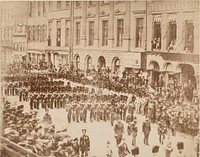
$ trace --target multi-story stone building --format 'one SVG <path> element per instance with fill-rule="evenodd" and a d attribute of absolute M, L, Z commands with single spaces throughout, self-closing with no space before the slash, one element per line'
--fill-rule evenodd
<path fill-rule="evenodd" d="M 47 45 L 47 22 L 48 24 L 47 15 L 49 6 L 49 2 L 41 1 L 30 1 L 27 7 L 28 7 L 29 10 L 28 15 L 28 27 L 27 38 L 28 42 L 27 51 L 27 60 L 32 63 L 30 64 L 37 65 L 41 63 L 45 63 L 45 48 Z"/>
<path fill-rule="evenodd" d="M 199 6 L 199 2 L 196 0 L 192 0 L 185 1 L 177 0 L 175 1 L 161 1 L 163 2 L 156 1 L 148 2 L 147 11 L 147 25 L 148 23 L 147 32 L 148 32 L 147 36 L 146 67 L 149 71 L 150 77 L 150 82 L 153 83 L 158 80 L 161 74 L 167 84 L 170 78 L 176 78 L 177 81 L 182 83 L 187 82 L 190 80 L 195 84 L 198 82 L 199 68 Z M 153 50 L 152 46 L 150 41 L 155 42 L 155 40 L 159 41 L 159 47 Z"/>
<path fill-rule="evenodd" d="M 158 81 L 160 75 L 163 77 L 166 85 L 172 76 L 181 82 L 187 81 L 189 79 L 195 82 L 198 74 L 199 56 L 199 48 L 198 44 L 199 40 L 199 3 L 197 0 L 173 1 L 151 1 L 89 1 L 85 2 L 79 1 L 61 1 L 39 2 L 29 2 L 29 35 L 28 54 L 32 54 L 30 58 L 35 63 L 43 59 L 48 64 L 52 64 L 56 66 L 70 64 L 73 60 L 75 67 L 86 71 L 94 66 L 95 68 L 100 67 L 105 67 L 120 73 L 125 69 L 147 69 L 149 76 L 149 83 L 153 84 Z M 34 60 L 34 56 L 38 56 Z"/>
<path fill-rule="evenodd" d="M 28 2 L 15 2 L 9 1 L 11 2 L 3 1 L 1 2 L 0 3 L 0 25 L 1 31 L 0 35 L 1 58 L 1 65 L 4 66 L 5 66 L 13 62 L 14 56 L 13 50 L 14 46 L 13 39 L 14 32 L 17 32 L 17 25 L 23 25 L 27 23 L 27 16 L 28 10 L 27 6 Z M 24 36 L 24 39 L 22 39 L 22 46 L 20 47 L 23 47 L 23 42 L 25 42 L 24 40 L 26 40 L 26 36 Z M 16 39 L 16 35 L 15 37 L 16 41 L 18 41 L 18 43 L 21 39 L 21 35 L 20 38 Z"/>
<path fill-rule="evenodd" d="M 23 58 L 25 59 L 26 54 L 27 42 L 27 21 L 26 24 L 17 24 L 17 25 L 14 30 L 13 35 L 13 60 L 16 62 L 20 62 L 24 59 Z"/>
<path fill-rule="evenodd" d="M 85 70 L 92 69 L 93 65 L 96 69 L 97 66 L 101 67 L 104 66 L 114 71 L 122 72 L 126 68 L 141 68 L 141 56 L 140 52 L 144 52 L 145 44 L 145 22 L 141 21 L 144 25 L 137 29 L 143 30 L 141 39 L 135 39 L 135 27 L 129 27 L 134 25 L 136 19 L 145 19 L 145 2 L 117 1 L 115 2 L 111 1 L 107 2 L 90 1 L 86 2 L 76 1 L 69 2 L 61 1 L 53 1 L 48 3 L 47 12 L 45 19 L 37 16 L 34 24 L 33 18 L 29 18 L 29 26 L 30 25 L 36 25 L 40 20 L 44 25 L 46 20 L 48 20 L 47 25 L 48 42 L 42 44 L 46 44 L 45 50 L 45 54 L 50 62 L 57 66 L 60 64 L 68 64 L 73 60 L 75 67 Z M 29 2 L 29 6 L 33 9 L 29 9 L 29 14 L 32 12 L 36 13 L 39 7 L 39 2 Z M 29 42 L 28 47 L 28 53 L 33 50 L 34 42 Z M 36 31 L 31 31 L 30 36 L 34 36 Z M 36 27 L 32 30 L 38 29 Z M 31 20 L 32 24 L 30 24 Z"/>

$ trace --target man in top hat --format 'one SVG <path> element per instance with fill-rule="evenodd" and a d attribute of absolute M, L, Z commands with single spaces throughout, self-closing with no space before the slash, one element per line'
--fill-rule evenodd
<path fill-rule="evenodd" d="M 82 129 L 82 132 L 83 134 L 80 139 L 80 143 L 79 146 L 80 144 L 81 157 L 87 157 L 88 156 L 88 152 L 90 149 L 90 141 L 89 136 L 86 135 L 86 131 L 88 131 L 86 129 Z"/>

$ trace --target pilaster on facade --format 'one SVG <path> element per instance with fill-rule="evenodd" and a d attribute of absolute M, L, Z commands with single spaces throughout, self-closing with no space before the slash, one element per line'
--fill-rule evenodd
<path fill-rule="evenodd" d="M 100 29 L 99 24 L 99 16 L 100 6 L 100 2 L 96 1 L 95 10 L 95 21 L 94 26 L 95 24 L 94 33 L 94 46 L 98 47 L 99 45 L 99 27 Z"/>
<path fill-rule="evenodd" d="M 110 11 L 109 18 L 108 22 L 109 20 L 108 27 L 108 47 L 111 48 L 113 47 L 114 43 L 114 2 L 109 2 L 109 9 Z"/>
<path fill-rule="evenodd" d="M 125 19 L 124 17 L 125 23 L 124 31 L 123 40 L 123 46 L 125 50 L 130 51 L 130 13 L 131 3 L 132 2 L 129 1 L 125 2 L 125 9 L 126 7 L 125 14 Z"/>
<path fill-rule="evenodd" d="M 81 46 L 84 47 L 86 46 L 86 21 L 87 7 L 87 3 L 83 3 L 82 14 L 81 27 L 82 25 L 81 30 Z"/>

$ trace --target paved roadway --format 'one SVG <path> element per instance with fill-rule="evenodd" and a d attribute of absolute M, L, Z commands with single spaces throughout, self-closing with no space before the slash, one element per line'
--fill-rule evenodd
<path fill-rule="evenodd" d="M 60 130 L 66 128 L 66 126 L 68 130 L 68 134 L 73 137 L 77 137 L 79 138 L 82 134 L 81 130 L 84 128 L 88 129 L 87 130 L 87 134 L 89 135 L 91 144 L 91 148 L 89 156 L 92 157 L 105 157 L 106 147 L 106 142 L 110 140 L 111 146 L 112 151 L 113 149 L 113 157 L 118 157 L 117 149 L 116 144 L 114 137 L 114 131 L 109 122 L 96 122 L 90 123 L 92 122 L 82 123 L 84 122 L 76 123 L 74 122 L 70 124 L 67 123 L 67 115 L 65 109 L 53 109 L 49 112 L 52 117 L 53 124 L 55 124 L 56 130 Z M 152 130 L 150 134 L 149 141 L 149 146 L 144 145 L 143 143 L 142 122 L 145 120 L 143 116 L 139 115 L 137 115 L 137 119 L 138 125 L 137 123 L 138 130 L 137 141 L 137 145 L 140 149 L 140 153 L 137 157 L 150 157 L 152 156 L 151 149 L 152 151 L 152 146 L 156 145 L 160 145 L 160 149 L 158 156 L 159 157 L 165 157 L 164 152 L 164 146 L 163 146 L 159 144 L 159 138 L 157 132 L 157 125 L 152 125 Z M 173 151 L 171 155 L 171 157 L 176 157 L 177 155 L 177 148 L 176 146 L 177 142 L 184 142 L 184 146 L 185 148 L 184 152 L 186 155 L 186 157 L 197 157 L 195 156 L 194 145 L 194 139 L 189 136 L 185 136 L 181 134 L 177 134 L 176 136 L 172 136 L 171 139 L 173 147 Z M 18 97 L 14 96 L 9 96 L 8 99 L 13 102 L 12 103 L 16 102 L 24 105 L 24 112 L 29 112 L 29 106 L 27 102 L 18 102 Z M 131 149 L 131 136 L 127 135 L 126 127 L 127 129 L 127 124 L 125 124 L 125 131 L 124 136 L 128 145 L 129 149 Z M 45 113 L 44 109 L 40 109 L 39 111 L 38 109 L 38 118 L 41 120 Z M 169 130 L 168 135 L 172 134 Z"/>

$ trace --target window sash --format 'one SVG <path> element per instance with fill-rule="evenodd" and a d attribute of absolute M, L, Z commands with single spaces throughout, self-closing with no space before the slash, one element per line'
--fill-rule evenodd
<path fill-rule="evenodd" d="M 177 28 L 177 27 L 176 23 L 170 23 L 170 29 L 169 27 L 170 31 L 170 35 L 169 33 L 170 37 L 169 36 L 170 40 L 175 40 L 177 36 L 177 30 L 176 32 Z"/>
<path fill-rule="evenodd" d="M 94 43 L 94 21 L 90 21 L 89 24 L 89 46 L 92 46 Z"/>
<path fill-rule="evenodd" d="M 143 35 L 143 18 L 137 18 L 136 21 L 136 47 L 142 47 L 142 43 L 143 37 L 142 39 Z"/>
<path fill-rule="evenodd" d="M 43 41 L 46 41 L 47 35 L 47 26 L 45 25 L 43 25 Z"/>
<path fill-rule="evenodd" d="M 80 22 L 76 22 L 76 45 L 79 45 L 80 43 Z"/>
<path fill-rule="evenodd" d="M 37 40 L 38 41 L 40 41 L 40 37 L 41 33 L 40 35 L 41 31 L 40 33 L 41 29 L 40 31 L 40 26 L 38 26 L 38 31 L 37 35 L 38 33 Z"/>
<path fill-rule="evenodd" d="M 43 16 L 47 15 L 46 14 L 46 9 L 45 2 L 43 2 Z"/>
<path fill-rule="evenodd" d="M 105 20 L 101 23 L 103 23 L 102 26 L 102 33 L 103 31 L 102 36 L 102 46 L 104 46 L 108 45 L 108 20 Z"/>
<path fill-rule="evenodd" d="M 64 33 L 66 33 L 65 42 L 65 46 L 67 46 L 68 48 L 69 44 L 69 28 L 66 28 L 66 32 Z"/>
<path fill-rule="evenodd" d="M 36 30 L 34 25 L 33 28 L 33 33 L 32 38 L 33 40 L 31 41 L 35 41 L 35 35 L 36 31 L 35 33 Z"/>
<path fill-rule="evenodd" d="M 185 49 L 186 49 L 190 52 L 192 53 L 193 52 L 194 44 L 194 26 L 192 22 L 188 23 L 190 22 L 186 22 L 185 25 Z"/>
<path fill-rule="evenodd" d="M 123 19 L 119 19 L 118 21 L 117 19 L 117 44 L 118 48 L 120 46 L 122 46 L 123 42 L 123 35 L 124 29 L 123 31 L 124 28 L 123 23 Z"/>

